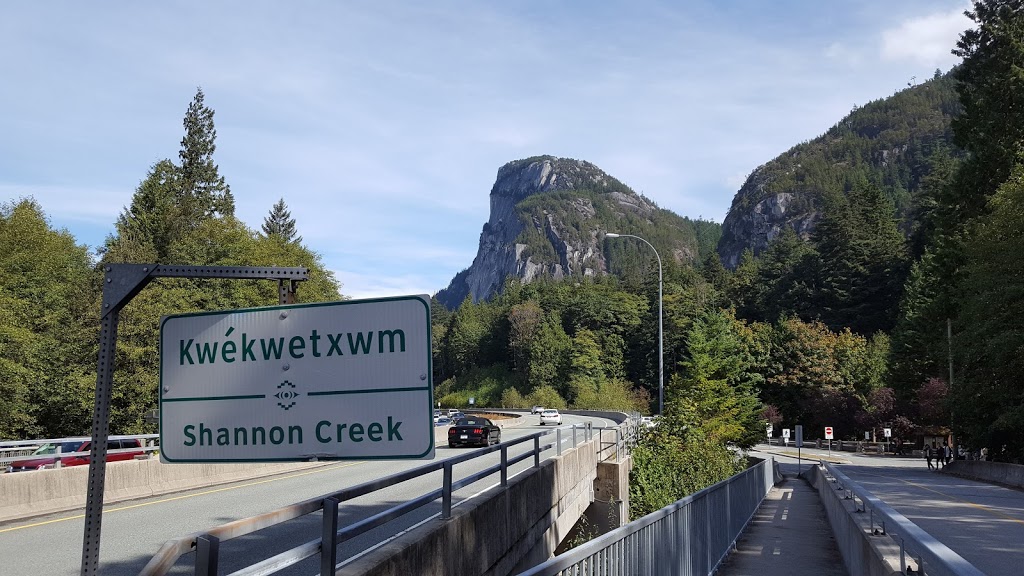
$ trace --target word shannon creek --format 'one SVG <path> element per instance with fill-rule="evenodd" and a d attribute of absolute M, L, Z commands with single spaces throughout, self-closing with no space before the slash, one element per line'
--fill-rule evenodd
<path fill-rule="evenodd" d="M 389 415 L 386 422 L 354 423 L 335 423 L 325 420 L 320 421 L 313 427 L 312 434 L 306 434 L 302 426 L 296 425 L 264 427 L 260 426 L 244 427 L 223 427 L 213 428 L 203 423 L 186 425 L 183 429 L 185 446 L 226 446 L 275 445 L 287 444 L 292 445 L 302 445 L 308 440 L 312 443 L 327 444 L 333 443 L 390 442 L 403 440 L 400 430 L 403 421 L 397 421 Z"/>

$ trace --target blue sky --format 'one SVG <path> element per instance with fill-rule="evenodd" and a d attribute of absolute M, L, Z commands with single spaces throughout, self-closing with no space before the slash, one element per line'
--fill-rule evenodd
<path fill-rule="evenodd" d="M 271 2 L 250 0 L 233 2 L 4 2 L 0 16 L 0 203 L 32 195 L 57 227 L 69 229 L 84 245 L 99 246 L 153 162 L 177 156 L 184 112 L 199 85 L 216 114 L 217 161 L 236 198 L 236 215 L 256 229 L 274 202 L 283 195 L 306 242 L 338 276 L 344 294 L 355 297 L 437 292 L 473 260 L 497 168 L 511 160 L 545 153 L 589 160 L 662 206 L 683 215 L 721 221 L 746 174 L 793 145 L 819 135 L 856 106 L 885 96 L 958 62 L 949 52 L 969 22 L 962 14 L 966 0 L 597 2 L 593 1 Z"/>

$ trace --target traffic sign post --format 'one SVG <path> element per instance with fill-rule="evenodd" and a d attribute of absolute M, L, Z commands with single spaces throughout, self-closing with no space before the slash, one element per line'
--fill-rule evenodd
<path fill-rule="evenodd" d="M 767 442 L 770 447 L 771 444 L 771 439 L 773 432 L 773 425 L 770 423 L 766 423 L 766 434 L 768 442 Z"/>
<path fill-rule="evenodd" d="M 803 443 L 803 430 L 802 425 L 795 425 L 795 442 L 798 449 L 798 476 L 801 472 L 801 451 Z"/>
<path fill-rule="evenodd" d="M 784 443 L 784 446 L 788 447 L 788 442 L 790 438 L 790 429 L 786 428 L 782 429 L 782 435 Z"/>
<path fill-rule="evenodd" d="M 885 428 L 883 429 L 884 433 L 884 437 L 886 438 L 886 453 L 889 453 L 889 448 L 890 450 L 889 444 L 891 436 L 891 428 Z"/>
<path fill-rule="evenodd" d="M 348 301 L 169 316 L 161 321 L 160 400 L 161 461 L 167 462 L 226 462 L 305 461 L 324 459 L 431 459 L 434 455 L 434 440 L 429 296 L 410 296 L 354 301 Z"/>
<path fill-rule="evenodd" d="M 830 425 L 824 428 L 825 432 L 825 436 L 828 441 L 828 451 L 830 457 L 831 455 L 831 442 L 833 438 L 833 429 Z"/>

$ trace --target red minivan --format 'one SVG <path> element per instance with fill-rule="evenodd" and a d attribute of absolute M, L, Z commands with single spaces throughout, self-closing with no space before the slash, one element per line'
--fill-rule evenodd
<path fill-rule="evenodd" d="M 56 454 L 59 445 L 61 454 L 67 454 L 77 452 L 90 452 L 91 438 L 71 438 L 55 442 L 45 443 L 24 459 L 11 462 L 8 468 L 8 472 L 15 472 L 33 470 L 40 470 L 52 466 L 57 459 Z M 106 458 L 108 462 L 134 459 L 135 456 L 144 454 L 140 440 L 136 438 L 110 438 L 108 442 L 108 454 Z M 60 461 L 62 466 L 88 465 L 89 461 L 89 455 L 61 456 Z M 110 453 L 109 451 L 127 448 L 139 448 L 128 452 Z"/>

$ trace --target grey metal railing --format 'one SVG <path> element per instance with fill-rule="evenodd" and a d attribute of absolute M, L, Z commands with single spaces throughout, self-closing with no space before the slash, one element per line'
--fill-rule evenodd
<path fill-rule="evenodd" d="M 874 535 L 886 535 L 893 539 L 900 547 L 900 573 L 907 573 L 907 557 L 910 556 L 917 564 L 915 574 L 941 576 L 984 576 L 984 573 L 887 504 L 852 480 L 831 464 L 822 461 L 818 463 L 825 473 L 826 479 L 836 485 L 836 490 L 843 491 L 845 498 L 854 500 L 857 511 L 868 513 L 869 523 L 869 532 Z"/>
<path fill-rule="evenodd" d="M 321 537 L 234 572 L 232 576 L 271 574 L 315 555 L 320 554 L 322 574 L 333 574 L 337 562 L 336 551 L 339 544 L 441 498 L 441 518 L 451 517 L 453 492 L 493 474 L 500 473 L 500 485 L 507 486 L 509 466 L 533 457 L 533 467 L 540 467 L 542 452 L 555 447 L 558 454 L 562 453 L 562 434 L 569 434 L 574 448 L 580 442 L 590 441 L 596 437 L 595 432 L 611 436 L 616 428 L 598 428 L 587 425 L 564 426 L 535 433 L 490 447 L 478 449 L 463 455 L 419 467 L 384 478 L 304 501 L 257 516 L 234 521 L 203 532 L 198 532 L 166 542 L 141 571 L 139 576 L 159 576 L 167 573 L 183 554 L 196 550 L 195 575 L 216 575 L 219 562 L 219 543 L 243 536 L 271 526 L 324 510 Z M 442 487 L 340 529 L 337 523 L 338 504 L 437 471 L 443 472 Z M 502 455 L 499 463 L 457 480 L 453 476 L 453 466 L 499 451 Z M 520 454 L 510 456 L 509 447 L 532 442 L 530 449 Z M 541 445 L 541 438 L 555 434 L 554 442 Z M 615 454 L 624 454 L 628 446 L 614 448 Z M 625 442 L 628 434 L 619 433 L 616 437 Z"/>
<path fill-rule="evenodd" d="M 75 452 L 62 452 L 62 443 L 73 441 L 85 442 L 91 439 L 82 437 L 69 438 L 45 439 L 0 442 L 0 472 L 6 471 L 10 464 L 16 461 L 55 458 L 54 464 L 42 467 L 45 469 L 61 467 L 61 458 L 67 458 L 89 456 L 91 451 Z M 142 451 L 148 453 L 159 451 L 159 434 L 146 434 L 142 435 L 111 435 L 108 440 L 131 439 L 140 439 L 141 447 L 115 449 L 109 449 L 108 454 L 135 452 Z M 36 449 L 47 444 L 55 444 L 55 452 L 36 455 L 32 453 Z"/>
<path fill-rule="evenodd" d="M 597 538 L 524 572 L 519 576 L 660 576 L 664 575 L 705 576 L 712 573 L 735 545 L 737 538 L 752 518 L 774 482 L 774 459 L 769 459 L 725 480 Z"/>

